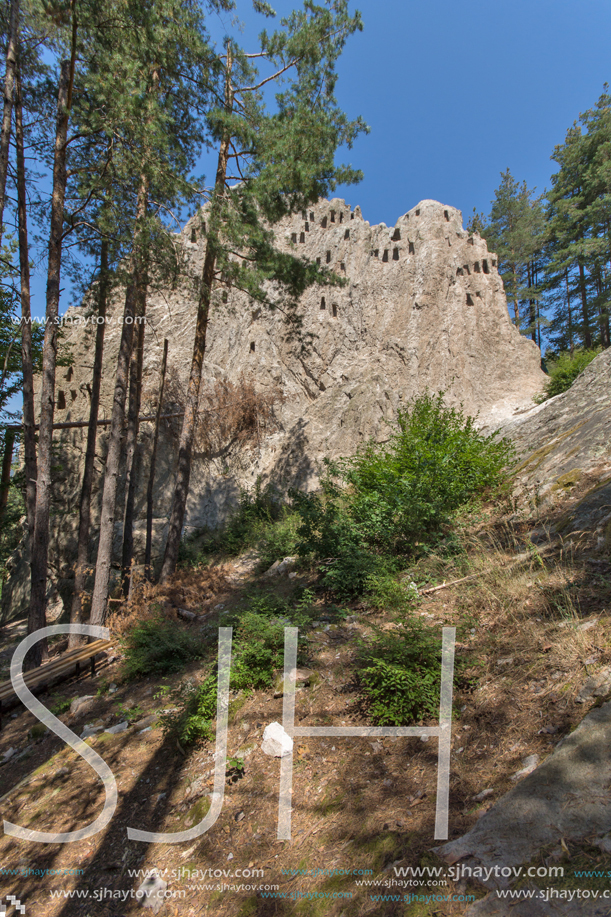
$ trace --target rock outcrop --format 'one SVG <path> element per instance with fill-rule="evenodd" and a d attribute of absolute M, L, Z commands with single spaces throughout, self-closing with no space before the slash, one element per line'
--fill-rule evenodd
<path fill-rule="evenodd" d="M 275 233 L 283 248 L 319 261 L 347 279 L 344 287 L 312 287 L 301 297 L 302 343 L 289 340 L 282 310 L 264 311 L 242 291 L 214 292 L 204 374 L 204 388 L 217 380 L 237 381 L 240 376 L 252 377 L 260 391 L 282 390 L 283 402 L 276 405 L 277 428 L 251 449 L 222 450 L 211 458 L 195 455 L 185 531 L 220 524 L 235 503 L 240 487 L 252 485 L 259 475 L 282 488 L 293 485 L 310 488 L 316 485 L 320 458 L 351 454 L 367 437 L 387 438 L 387 421 L 418 392 L 444 390 L 450 400 L 495 425 L 525 405 L 544 384 L 538 347 L 520 334 L 510 321 L 496 259 L 482 239 L 463 230 L 461 212 L 432 200 L 423 201 L 399 218 L 394 227 L 372 226 L 341 200 L 334 198 L 282 222 Z M 201 232 L 202 216 L 198 213 L 174 239 L 187 264 L 186 276 L 174 289 L 151 291 L 147 308 L 142 415 L 147 413 L 157 386 L 164 337 L 168 338 L 174 393 L 185 383 L 191 356 L 199 279 L 206 245 Z M 83 306 L 69 309 L 64 322 L 65 341 L 71 348 L 75 364 L 58 372 L 56 422 L 87 419 L 95 330 Z M 80 473 L 86 430 L 56 431 L 64 463 L 57 475 L 52 558 L 60 577 L 67 575 L 75 541 Z M 155 498 L 155 541 L 161 547 L 171 497 L 178 421 L 162 430 Z M 111 303 L 107 325 L 100 417 L 110 417 L 123 302 L 118 290 Z M 142 453 L 136 513 L 136 550 L 141 551 L 144 527 L 147 456 L 151 424 L 141 425 Z M 106 434 L 101 427 L 97 470 L 102 473 Z"/>
<path fill-rule="evenodd" d="M 611 350 L 606 350 L 599 355 L 579 376 L 567 391 L 537 406 L 532 407 L 501 423 L 502 433 L 511 438 L 517 448 L 520 459 L 516 474 L 516 492 L 531 501 L 538 503 L 561 499 L 587 475 L 602 480 L 611 474 Z"/>

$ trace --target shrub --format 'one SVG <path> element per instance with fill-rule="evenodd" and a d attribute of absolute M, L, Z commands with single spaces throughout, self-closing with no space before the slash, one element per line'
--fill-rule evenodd
<path fill-rule="evenodd" d="M 273 593 L 255 593 L 249 597 L 247 609 L 225 621 L 234 626 L 230 689 L 235 692 L 264 688 L 272 684 L 275 673 L 284 667 L 284 627 L 292 625 L 304 627 L 312 620 L 314 613 L 312 605 L 313 594 L 305 589 L 299 598 L 291 605 Z M 217 691 L 217 674 L 214 670 L 199 684 L 187 683 L 180 686 L 171 696 L 175 710 L 163 716 L 164 728 L 177 737 L 181 745 L 189 745 L 200 739 L 212 740 L 213 734 L 213 722 L 216 715 Z M 305 657 L 302 644 L 298 649 L 298 664 L 304 664 Z"/>
<path fill-rule="evenodd" d="M 366 583 L 365 598 L 372 607 L 379 609 L 388 609 L 400 612 L 405 612 L 412 608 L 419 600 L 418 590 L 416 584 L 410 581 L 405 583 L 399 582 L 393 574 L 385 572 L 368 576 Z"/>
<path fill-rule="evenodd" d="M 446 407 L 442 393 L 435 396 L 426 393 L 414 400 L 406 411 L 400 411 L 387 444 L 369 441 L 355 456 L 334 463 L 327 461 L 327 474 L 319 494 L 291 493 L 294 508 L 300 517 L 298 553 L 323 561 L 323 583 L 343 597 L 362 592 L 369 577 L 388 570 L 388 557 L 411 553 L 418 547 L 437 540 L 457 510 L 485 490 L 499 488 L 513 457 L 513 448 L 508 440 L 479 434 L 472 418 L 464 415 L 461 409 Z"/>
<path fill-rule="evenodd" d="M 125 668 L 127 676 L 134 678 L 152 674 L 164 674 L 178 671 L 191 660 L 202 656 L 204 649 L 204 643 L 201 636 L 187 631 L 173 623 L 161 618 L 153 618 L 138 624 L 123 637 L 123 647 L 125 655 Z"/>
<path fill-rule="evenodd" d="M 370 543 L 386 548 L 409 549 L 415 540 L 437 532 L 450 520 L 451 514 L 477 494 L 500 485 L 504 470 L 511 458 L 512 448 L 508 440 L 480 434 L 474 426 L 474 419 L 464 415 L 462 409 L 446 407 L 442 392 L 436 396 L 426 393 L 414 400 L 408 410 L 400 411 L 389 442 L 382 445 L 372 441 L 353 457 L 342 462 L 339 468 L 343 479 L 353 489 L 352 514 Z"/>
<path fill-rule="evenodd" d="M 556 357 L 548 362 L 547 366 L 549 379 L 544 388 L 544 393 L 535 398 L 538 404 L 569 389 L 577 377 L 592 361 L 600 353 L 600 349 L 586 350 L 575 350 L 572 355 L 567 352 L 562 352 Z"/>
<path fill-rule="evenodd" d="M 298 518 L 283 504 L 273 486 L 262 487 L 258 478 L 253 490 L 241 489 L 238 506 L 221 530 L 212 532 L 203 530 L 183 540 L 180 549 L 180 565 L 185 566 L 202 566 L 211 554 L 222 553 L 235 556 L 250 548 L 258 548 L 261 557 L 260 567 L 265 570 L 276 561 L 296 552 Z"/>
<path fill-rule="evenodd" d="M 176 737 L 182 745 L 187 746 L 200 739 L 212 740 L 214 735 L 212 725 L 216 716 L 217 694 L 217 674 L 215 670 L 199 684 L 189 681 L 180 685 L 171 695 L 171 699 L 173 706 L 169 712 L 161 715 L 161 721 L 165 732 Z"/>
<path fill-rule="evenodd" d="M 279 519 L 264 527 L 263 534 L 257 545 L 259 556 L 259 568 L 263 571 L 268 569 L 277 560 L 281 560 L 296 553 L 298 540 L 297 532 L 299 523 L 299 515 L 283 507 Z"/>
<path fill-rule="evenodd" d="M 430 716 L 438 717 L 441 670 L 441 642 L 439 636 L 414 618 L 409 618 L 400 627 L 392 632 L 379 632 L 367 643 L 362 643 L 358 650 L 359 680 L 368 712 L 377 725 L 409 725 Z"/>

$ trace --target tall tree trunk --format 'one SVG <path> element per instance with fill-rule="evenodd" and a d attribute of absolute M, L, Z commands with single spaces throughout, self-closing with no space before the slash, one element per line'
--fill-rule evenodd
<path fill-rule="evenodd" d="M 520 315 L 518 295 L 518 279 L 516 266 L 515 263 L 512 267 L 512 271 L 514 280 L 514 309 L 515 325 L 519 330 L 521 325 L 520 319 Z"/>
<path fill-rule="evenodd" d="M 582 306 L 583 332 L 584 346 L 588 349 L 592 349 L 592 340 L 589 322 L 586 285 L 585 272 L 582 262 L 578 260 L 579 276 L 579 281 Z"/>
<path fill-rule="evenodd" d="M 153 441 L 151 453 L 149 476 L 147 488 L 147 511 L 145 557 L 144 561 L 145 571 L 145 576 L 148 581 L 152 581 L 151 568 L 152 539 L 153 505 L 153 495 L 158 441 L 167 366 L 168 344 L 167 337 L 164 341 L 164 347 L 157 404 L 155 415 Z"/>
<path fill-rule="evenodd" d="M 596 278 L 596 284 L 598 296 L 598 321 L 601 346 L 605 349 L 609 347 L 609 326 L 607 306 L 603 301 L 604 289 L 602 270 L 599 268 Z"/>
<path fill-rule="evenodd" d="M 26 513 L 28 536 L 31 547 L 34 530 L 36 503 L 36 487 L 37 469 L 32 346 L 29 251 L 27 229 L 27 207 L 22 102 L 20 71 L 18 67 L 16 74 L 15 97 L 15 128 L 17 179 L 18 217 L 18 235 L 20 270 L 22 376 L 23 380 L 23 429 Z"/>
<path fill-rule="evenodd" d="M 177 471 L 169 524 L 168 536 L 160 578 L 162 584 L 173 574 L 176 568 L 188 494 L 191 468 L 192 451 L 206 342 L 206 337 L 216 262 L 221 208 L 225 187 L 230 144 L 230 134 L 226 129 L 221 138 L 214 189 L 208 224 L 209 228 L 199 297 L 193 353 L 181 435 L 179 445 Z M 225 108 L 228 113 L 233 109 L 233 93 L 231 83 L 231 49 L 228 43 L 225 91 Z"/>
<path fill-rule="evenodd" d="M 5 514 L 9 491 L 15 436 L 15 429 L 8 426 L 5 430 L 4 448 L 1 473 L 0 478 L 0 525 L 2 524 Z"/>
<path fill-rule="evenodd" d="M 59 309 L 61 261 L 65 195 L 67 179 L 66 155 L 67 151 L 67 137 L 76 52 L 76 21 L 73 1 L 73 35 L 71 59 L 62 62 L 59 86 L 53 176 L 46 304 L 46 322 L 43 348 L 41 402 L 38 447 L 38 467 L 34 534 L 31 557 L 31 592 L 27 633 L 32 633 L 45 626 L 47 574 L 51 488 L 52 445 L 57 344 L 57 322 Z M 47 655 L 46 641 L 38 641 L 27 656 L 26 668 L 38 666 Z"/>
<path fill-rule="evenodd" d="M 132 276 L 126 292 L 122 329 L 115 381 L 115 387 L 104 479 L 99 539 L 90 621 L 92 625 L 103 625 L 106 615 L 113 542 L 116 499 L 125 417 L 125 406 L 128 384 L 130 362 L 133 343 L 134 319 L 138 306 L 138 298 L 143 285 L 142 228 L 148 205 L 148 178 L 143 174 L 139 189 L 134 237 Z"/>
<path fill-rule="evenodd" d="M 603 348 L 606 349 L 611 346 L 611 336 L 609 318 L 609 308 L 607 304 L 602 307 L 601 324 L 601 339 Z"/>
<path fill-rule="evenodd" d="M 2 240 L 3 229 L 2 225 L 5 201 L 7 170 L 8 172 L 9 145 L 11 129 L 11 117 L 13 102 L 13 96 L 17 58 L 19 22 L 19 0 L 11 0 L 8 42 L 7 46 L 2 127 L 0 139 L 0 244 Z"/>
<path fill-rule="evenodd" d="M 130 592 L 133 552 L 133 529 L 137 474 L 137 462 L 139 423 L 141 400 L 146 302 L 146 279 L 145 286 L 140 292 L 137 316 L 139 323 L 136 329 L 136 345 L 131 358 L 126 447 L 126 491 L 123 534 L 122 557 L 122 582 L 123 594 L 127 598 Z"/>
<path fill-rule="evenodd" d="M 531 330 L 531 339 L 537 344 L 537 321 L 536 300 L 530 297 L 529 302 L 529 307 Z M 528 286 L 530 290 L 534 286 L 533 269 L 533 264 L 529 261 L 527 265 Z"/>
<path fill-rule="evenodd" d="M 106 314 L 109 283 L 108 258 L 108 241 L 104 237 L 101 243 L 99 276 L 97 302 L 97 321 L 90 408 L 87 435 L 86 449 L 80 500 L 79 528 L 74 590 L 71 609 L 70 623 L 82 623 L 82 599 L 87 573 L 90 534 L 91 496 L 93 482 L 97 435 L 97 423 L 99 410 Z M 83 641 L 79 634 L 69 634 L 69 648 L 77 646 Z"/>
<path fill-rule="evenodd" d="M 574 354 L 574 339 L 573 334 L 572 313 L 570 295 L 568 277 L 568 269 L 565 269 L 565 279 L 566 293 L 568 317 L 568 327 L 569 349 L 571 356 Z"/>

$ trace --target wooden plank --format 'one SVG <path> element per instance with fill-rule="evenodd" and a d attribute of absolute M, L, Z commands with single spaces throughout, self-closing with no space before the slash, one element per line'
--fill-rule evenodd
<path fill-rule="evenodd" d="M 24 674 L 24 680 L 28 688 L 37 687 L 45 683 L 52 678 L 56 678 L 69 671 L 78 664 L 94 657 L 112 646 L 112 641 L 99 640 L 80 648 L 67 652 L 51 662 L 42 666 L 37 670 L 30 671 Z M 0 702 L 16 693 L 10 680 L 0 684 Z"/>
<path fill-rule="evenodd" d="M 111 646 L 111 641 L 100 640 L 86 646 L 77 648 L 60 655 L 37 669 L 24 674 L 24 679 L 27 684 L 33 683 L 39 678 L 45 678 L 56 670 L 60 670 L 78 660 L 85 661 L 92 656 L 106 649 Z M 11 685 L 10 680 L 0 685 L 0 695 L 6 685 Z"/>

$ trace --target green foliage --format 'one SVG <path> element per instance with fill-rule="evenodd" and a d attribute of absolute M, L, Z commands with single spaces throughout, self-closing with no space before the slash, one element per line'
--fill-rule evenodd
<path fill-rule="evenodd" d="M 565 141 L 555 147 L 551 157 L 559 167 L 551 179 L 551 187 L 547 194 L 547 262 L 545 266 L 547 288 L 550 292 L 550 302 L 557 307 L 552 319 L 550 340 L 556 348 L 571 351 L 579 344 L 589 350 L 597 343 L 609 347 L 609 308 L 610 282 L 608 266 L 611 255 L 609 224 L 611 217 L 611 183 L 608 165 L 608 152 L 611 139 L 611 96 L 606 85 L 595 106 L 582 113 L 566 133 Z"/>
<path fill-rule="evenodd" d="M 499 489 L 514 453 L 508 440 L 479 434 L 472 419 L 458 409 L 445 406 L 443 392 L 436 396 L 426 393 L 414 399 L 407 411 L 400 411 L 388 443 L 369 442 L 353 457 L 327 464 L 328 473 L 320 494 L 291 493 L 294 508 L 300 517 L 298 553 L 320 561 L 324 585 L 341 597 L 362 593 L 367 582 L 389 570 L 389 558 L 411 553 L 428 543 L 435 542 L 459 508 L 487 489 Z"/>
<path fill-rule="evenodd" d="M 235 690 L 250 688 L 265 688 L 273 682 L 274 670 L 282 668 L 284 657 L 284 628 L 287 624 L 286 619 L 274 617 L 270 618 L 253 611 L 249 611 L 241 616 L 238 632 L 239 637 L 232 663 L 231 684 Z"/>
<path fill-rule="evenodd" d="M 290 512 L 287 507 L 282 507 L 280 518 L 264 528 L 262 535 L 256 546 L 259 554 L 259 569 L 264 570 L 268 569 L 275 561 L 283 559 L 288 556 L 293 556 L 297 552 L 299 517 L 296 513 Z"/>
<path fill-rule="evenodd" d="M 56 716 L 60 716 L 62 714 L 66 712 L 70 709 L 72 701 L 70 698 L 65 698 L 57 701 L 54 705 L 49 708 L 51 713 L 52 713 Z"/>
<path fill-rule="evenodd" d="M 358 677 L 369 713 L 377 725 L 408 725 L 429 716 L 438 716 L 441 666 L 441 642 L 437 633 L 425 627 L 416 619 L 409 617 L 393 633 L 379 631 L 369 642 L 360 644 L 358 655 L 359 672 Z"/>
<path fill-rule="evenodd" d="M 127 707 L 123 704 L 119 704 L 118 709 L 121 716 L 130 723 L 135 722 L 143 717 L 145 711 L 138 705 L 131 707 Z"/>
<path fill-rule="evenodd" d="M 488 243 L 489 250 L 497 253 L 499 263 L 498 268 L 503 281 L 507 298 L 513 304 L 514 322 L 523 331 L 536 332 L 538 316 L 535 304 L 541 295 L 534 281 L 534 260 L 539 257 L 544 241 L 544 218 L 541 200 L 533 198 L 534 191 L 527 188 L 526 182 L 517 182 L 508 169 L 501 173 L 501 183 L 496 190 L 489 219 L 485 225 L 479 224 L 477 228 Z M 522 308 L 523 304 L 527 309 L 526 316 Z"/>
<path fill-rule="evenodd" d="M 555 359 L 548 361 L 547 366 L 550 379 L 545 385 L 544 394 L 535 399 L 539 403 L 565 391 L 569 389 L 577 377 L 592 361 L 600 353 L 600 349 L 594 349 L 590 350 L 580 349 L 571 354 L 567 352 L 561 352 Z"/>
<path fill-rule="evenodd" d="M 256 549 L 259 555 L 259 570 L 266 570 L 277 560 L 281 560 L 296 553 L 299 517 L 282 502 L 272 486 L 262 487 L 258 478 L 252 491 L 245 489 L 241 491 L 238 507 L 221 530 L 213 532 L 201 532 L 182 540 L 180 547 L 180 565 L 196 567 L 205 564 L 210 555 L 219 553 L 235 556 L 249 549 Z"/>
<path fill-rule="evenodd" d="M 275 673 L 284 667 L 284 627 L 289 626 L 306 627 L 315 614 L 312 607 L 313 593 L 305 589 L 292 604 L 272 593 L 255 593 L 249 597 L 246 609 L 229 618 L 225 623 L 233 626 L 233 635 L 230 691 L 241 692 L 269 687 L 273 681 Z M 213 722 L 216 715 L 217 691 L 217 674 L 214 670 L 199 684 L 188 682 L 179 686 L 171 697 L 175 711 L 161 716 L 165 730 L 177 737 L 182 746 L 187 746 L 200 739 L 211 740 L 213 736 Z M 298 662 L 303 663 L 305 657 L 302 645 L 298 651 Z"/>
<path fill-rule="evenodd" d="M 188 662 L 203 655 L 204 645 L 202 637 L 185 630 L 161 618 L 155 618 L 137 624 L 123 639 L 123 647 L 125 655 L 125 670 L 128 677 L 135 678 L 153 674 L 166 674 L 180 670 Z"/>
<path fill-rule="evenodd" d="M 7 502 L 0 530 L 0 591 L 3 584 L 8 578 L 7 560 L 18 546 L 23 534 L 23 527 L 20 520 L 25 516 L 25 503 L 21 487 L 23 477 L 22 473 L 17 472 L 12 478 L 8 489 Z M 3 446 L 2 438 L 0 434 L 0 451 Z"/>
<path fill-rule="evenodd" d="M 382 610 L 390 610 L 398 612 L 406 612 L 415 606 L 419 600 L 418 590 L 415 582 L 399 582 L 393 574 L 386 572 L 372 574 L 367 578 L 365 596 L 368 603 L 375 608 Z"/>
<path fill-rule="evenodd" d="M 183 746 L 189 745 L 200 739 L 212 740 L 214 734 L 212 724 L 216 715 L 217 695 L 217 672 L 212 672 L 199 685 L 190 681 L 182 684 L 170 695 L 173 706 L 172 712 L 161 715 L 161 721 L 165 732 L 175 736 Z"/>

